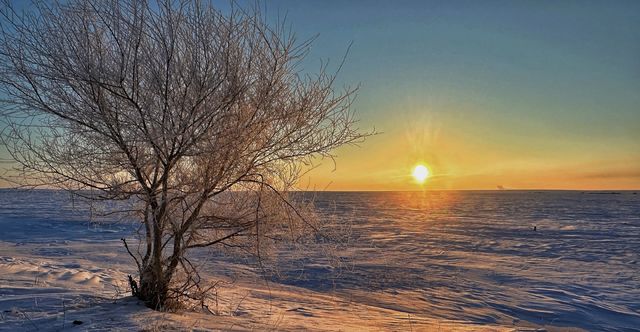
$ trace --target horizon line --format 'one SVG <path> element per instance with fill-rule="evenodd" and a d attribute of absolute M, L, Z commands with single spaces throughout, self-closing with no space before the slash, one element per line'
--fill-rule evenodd
<path fill-rule="evenodd" d="M 506 188 L 504 189 L 434 189 L 412 190 L 360 190 L 356 189 L 334 190 L 289 190 L 289 192 L 327 192 L 329 193 L 334 192 L 338 193 L 343 192 L 431 192 L 454 191 L 491 191 L 500 192 L 509 191 L 513 192 L 520 191 L 561 191 L 584 192 L 640 192 L 640 188 L 632 189 L 571 189 L 555 188 L 551 189 L 529 188 Z M 32 188 L 10 187 L 0 187 L 0 190 L 51 190 L 68 191 L 70 190 L 59 188 L 40 188 L 36 187 Z M 80 189 L 83 190 L 92 190 L 90 189 Z"/>

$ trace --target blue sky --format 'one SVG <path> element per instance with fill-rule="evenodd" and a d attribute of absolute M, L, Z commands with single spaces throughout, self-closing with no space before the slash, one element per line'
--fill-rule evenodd
<path fill-rule="evenodd" d="M 363 129 L 375 128 L 382 133 L 369 139 L 359 147 L 348 147 L 337 150 L 337 168 L 327 161 L 305 180 L 313 186 L 337 190 L 394 190 L 415 189 L 409 170 L 418 163 L 428 164 L 434 176 L 428 184 L 435 189 L 492 189 L 499 185 L 511 188 L 627 189 L 640 187 L 640 1 L 308 1 L 275 0 L 259 3 L 270 19 L 285 16 L 300 41 L 318 35 L 302 68 L 310 73 L 318 70 L 321 59 L 330 61 L 334 69 L 353 43 L 337 82 L 337 87 L 361 85 L 354 106 Z M 8 157 L 0 146 L 0 160 Z M 214 1 L 226 8 L 229 2 Z"/>
<path fill-rule="evenodd" d="M 367 155 L 387 155 L 390 149 L 404 147 L 407 134 L 424 122 L 424 135 L 469 142 L 468 147 L 455 146 L 468 155 L 483 150 L 496 154 L 495 158 L 477 158 L 464 165 L 444 161 L 443 177 L 490 177 L 477 186 L 452 179 L 439 187 L 460 188 L 488 188 L 502 182 L 491 169 L 490 164 L 504 165 L 500 171 L 514 187 L 575 187 L 563 181 L 554 186 L 554 172 L 569 174 L 578 187 L 592 188 L 611 187 L 639 187 L 640 176 L 640 2 L 610 1 L 282 1 L 266 2 L 267 13 L 272 17 L 285 15 L 301 40 L 319 34 L 307 62 L 307 68 L 316 69 L 320 57 L 338 63 L 350 43 L 354 42 L 339 78 L 342 84 L 362 84 L 355 106 L 365 127 L 374 126 L 385 133 L 372 139 L 358 150 L 346 149 L 339 154 L 337 172 L 316 177 L 342 189 L 363 186 L 396 188 L 405 186 L 407 180 L 389 181 L 374 179 L 354 180 L 351 172 L 361 168 L 378 166 L 360 162 Z M 533 174 L 546 174 L 539 181 L 517 181 L 507 165 L 514 160 L 522 176 L 531 179 Z M 421 152 L 438 160 L 439 148 L 435 142 L 417 142 L 424 146 Z M 597 174 L 606 174 L 609 179 L 618 173 L 626 176 L 608 184 L 603 179 L 593 182 Z M 429 161 L 429 156 L 418 156 L 402 161 L 410 167 L 411 159 Z M 347 171 L 341 176 L 341 158 Z"/>

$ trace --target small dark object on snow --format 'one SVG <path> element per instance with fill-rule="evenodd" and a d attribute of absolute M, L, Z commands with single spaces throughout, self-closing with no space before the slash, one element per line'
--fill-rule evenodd
<path fill-rule="evenodd" d="M 533 229 L 533 231 L 537 231 L 537 226 L 534 226 Z"/>
<path fill-rule="evenodd" d="M 131 290 L 133 296 L 138 296 L 138 287 L 137 282 L 133 279 L 131 275 L 128 275 L 129 282 Z"/>
<path fill-rule="evenodd" d="M 75 325 L 79 325 L 83 324 L 83 322 L 78 320 L 74 320 L 73 323 Z"/>

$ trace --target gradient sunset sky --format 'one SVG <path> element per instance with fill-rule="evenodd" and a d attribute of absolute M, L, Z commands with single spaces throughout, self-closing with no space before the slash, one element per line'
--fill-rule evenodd
<path fill-rule="evenodd" d="M 321 59 L 331 59 L 331 69 L 336 67 L 353 42 L 335 87 L 360 85 L 358 96 L 353 106 L 361 120 L 360 127 L 365 131 L 374 128 L 381 134 L 371 137 L 358 147 L 350 146 L 337 150 L 336 166 L 328 159 L 303 178 L 300 185 L 303 189 L 342 190 L 495 189 L 499 186 L 510 189 L 640 189 L 640 1 L 317 1 L 271 0 L 259 5 L 266 7 L 268 17 L 285 16 L 301 41 L 319 34 L 303 67 L 310 72 L 318 71 Z M 433 176 L 423 185 L 417 185 L 411 176 L 412 167 L 420 163 L 427 165 Z M 0 161 L 9 158 L 0 146 Z"/>
<path fill-rule="evenodd" d="M 292 1 L 267 1 L 268 15 L 285 14 L 300 40 L 319 34 L 305 66 L 312 71 L 318 67 L 320 57 L 338 64 L 351 41 L 352 46 L 340 75 L 338 86 L 362 84 L 354 106 L 364 129 L 376 128 L 381 134 L 370 138 L 359 147 L 346 147 L 337 151 L 336 169 L 331 161 L 325 161 L 300 183 L 303 188 L 335 190 L 495 189 L 499 186 L 514 189 L 640 189 L 640 1 Z M 423 186 L 416 185 L 410 171 L 418 162 L 428 165 L 433 175 Z"/>

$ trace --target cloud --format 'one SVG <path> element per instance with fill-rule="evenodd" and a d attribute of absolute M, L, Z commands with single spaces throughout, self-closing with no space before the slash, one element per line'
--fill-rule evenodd
<path fill-rule="evenodd" d="M 577 178 L 588 179 L 640 179 L 640 169 L 635 169 L 633 170 L 615 170 L 605 171 L 589 172 L 580 174 Z"/>

